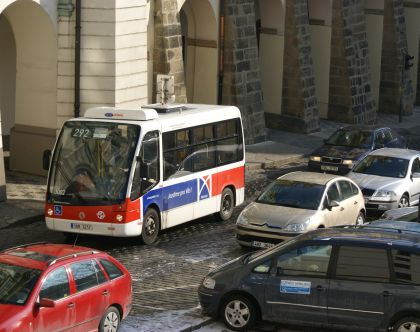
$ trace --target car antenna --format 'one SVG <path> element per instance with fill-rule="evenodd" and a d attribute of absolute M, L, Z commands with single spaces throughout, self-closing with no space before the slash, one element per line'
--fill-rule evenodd
<path fill-rule="evenodd" d="M 74 241 L 73 246 L 74 248 L 76 245 L 76 243 L 78 239 L 79 233 L 77 233 Z"/>

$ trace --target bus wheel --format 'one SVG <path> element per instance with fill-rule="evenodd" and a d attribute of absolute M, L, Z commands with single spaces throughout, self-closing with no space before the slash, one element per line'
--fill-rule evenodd
<path fill-rule="evenodd" d="M 222 193 L 221 200 L 221 202 L 219 214 L 219 218 L 224 221 L 225 220 L 229 219 L 232 215 L 234 206 L 234 196 L 232 190 L 229 188 L 225 188 Z"/>
<path fill-rule="evenodd" d="M 143 242 L 148 245 L 152 244 L 156 241 L 160 228 L 160 223 L 158 214 L 155 209 L 148 209 L 145 214 L 143 220 L 142 230 L 141 237 Z"/>

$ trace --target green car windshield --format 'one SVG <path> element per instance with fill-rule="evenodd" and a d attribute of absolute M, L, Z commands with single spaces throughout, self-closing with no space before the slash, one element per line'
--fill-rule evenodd
<path fill-rule="evenodd" d="M 127 185 L 135 151 L 138 142 L 140 127 L 136 125 L 108 122 L 80 121 L 71 121 L 65 123 L 56 146 L 51 166 L 48 195 L 48 202 L 55 203 L 81 205 L 102 205 L 119 204 L 126 198 Z"/>

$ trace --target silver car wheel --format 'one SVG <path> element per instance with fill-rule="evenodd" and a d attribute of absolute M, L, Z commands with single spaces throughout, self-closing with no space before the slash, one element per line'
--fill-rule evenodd
<path fill-rule="evenodd" d="M 225 316 L 226 320 L 232 327 L 239 328 L 246 326 L 250 318 L 250 311 L 246 303 L 243 302 L 239 300 L 233 300 L 226 305 L 225 310 Z"/>
<path fill-rule="evenodd" d="M 119 324 L 119 318 L 117 314 L 115 312 L 111 311 L 106 316 L 104 322 L 104 331 L 107 332 L 116 332 L 118 328 Z"/>
<path fill-rule="evenodd" d="M 397 332 L 414 332 L 418 331 L 419 326 L 420 328 L 419 324 L 418 324 L 414 322 L 407 322 L 403 324 L 398 328 Z"/>
<path fill-rule="evenodd" d="M 405 195 L 403 195 L 400 200 L 398 204 L 398 208 L 408 207 L 409 205 L 409 200 L 407 196 Z"/>

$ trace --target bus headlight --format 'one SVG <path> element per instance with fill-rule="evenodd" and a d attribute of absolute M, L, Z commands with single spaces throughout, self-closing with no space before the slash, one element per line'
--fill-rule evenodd
<path fill-rule="evenodd" d="M 121 214 L 117 214 L 116 216 L 116 220 L 119 222 L 123 221 L 123 216 Z"/>
<path fill-rule="evenodd" d="M 47 213 L 50 217 L 51 216 L 53 215 L 53 211 L 50 207 L 47 211 Z"/>

